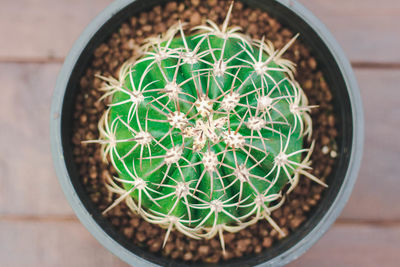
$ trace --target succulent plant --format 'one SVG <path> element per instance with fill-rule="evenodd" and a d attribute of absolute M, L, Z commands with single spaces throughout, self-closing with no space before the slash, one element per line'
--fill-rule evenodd
<path fill-rule="evenodd" d="M 227 28 L 232 6 L 221 28 L 211 21 L 206 25 L 195 27 L 196 33 L 186 36 L 181 23 L 168 31 L 163 37 L 149 39 L 142 57 L 128 62 L 121 67 L 118 79 L 102 77 L 106 82 L 104 98 L 110 97 L 112 102 L 99 123 L 100 139 L 95 141 L 102 144 L 104 160 L 110 159 L 119 176 L 109 180 L 108 189 L 120 195 L 105 213 L 122 201 L 146 220 L 168 229 L 164 245 L 171 230 L 176 229 L 193 238 L 210 238 L 219 234 L 224 249 L 223 231 L 236 232 L 264 218 L 268 220 L 277 231 L 284 235 L 269 215 L 284 202 L 283 186 L 290 184 L 289 192 L 297 185 L 300 175 L 304 175 L 325 186 L 325 184 L 308 172 L 313 145 L 304 148 L 304 137 L 311 137 L 312 128 L 307 99 L 299 85 L 293 78 L 294 64 L 281 57 L 298 36 L 279 50 L 274 50 L 272 43 L 264 39 L 256 41 L 240 33 L 240 27 Z"/>

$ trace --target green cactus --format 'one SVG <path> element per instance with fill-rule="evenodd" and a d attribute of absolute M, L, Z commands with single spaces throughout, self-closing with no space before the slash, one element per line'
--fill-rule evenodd
<path fill-rule="evenodd" d="M 279 51 L 275 51 L 271 43 L 265 40 L 255 41 L 239 33 L 239 28 L 227 28 L 231 9 L 221 29 L 209 20 L 209 25 L 196 27 L 197 33 L 186 37 L 181 24 L 171 29 L 164 38 L 151 39 L 143 56 L 122 66 L 119 79 L 104 78 L 107 82 L 105 97 L 112 96 L 112 102 L 99 124 L 101 137 L 98 141 L 103 145 L 104 159 L 110 159 L 118 174 L 108 187 L 120 196 L 105 212 L 125 199 L 128 206 L 148 221 L 168 228 L 165 242 L 170 232 L 174 228 L 193 238 L 210 238 L 219 233 L 223 249 L 223 230 L 234 232 L 265 218 L 283 235 L 279 228 L 270 217 L 271 211 L 280 206 L 284 199 L 281 190 L 289 182 L 291 191 L 296 185 L 301 173 L 321 184 L 326 185 L 306 171 L 310 164 L 309 157 L 313 148 L 303 148 L 303 137 L 311 134 L 310 107 L 302 90 L 293 77 L 294 64 L 281 57 L 297 36 Z"/>

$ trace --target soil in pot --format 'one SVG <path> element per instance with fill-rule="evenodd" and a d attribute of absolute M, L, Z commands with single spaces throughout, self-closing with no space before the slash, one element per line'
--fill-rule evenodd
<path fill-rule="evenodd" d="M 157 6 L 148 12 L 144 12 L 123 23 L 117 32 L 113 33 L 109 40 L 96 48 L 92 61 L 85 74 L 81 79 L 79 92 L 76 98 L 73 144 L 74 157 L 83 183 L 94 204 L 103 212 L 117 198 L 106 187 L 107 179 L 116 173 L 110 165 L 103 163 L 99 144 L 82 144 L 81 141 L 97 139 L 99 135 L 97 124 L 106 108 L 105 103 L 98 101 L 102 94 L 103 81 L 95 77 L 95 74 L 116 77 L 119 66 L 128 59 L 137 54 L 138 48 L 144 42 L 145 38 L 163 33 L 180 19 L 194 26 L 204 23 L 207 18 L 222 24 L 231 1 L 211 1 L 187 0 L 180 2 L 170 2 L 164 6 Z M 128 239 L 139 246 L 148 248 L 151 252 L 175 259 L 186 261 L 202 261 L 212 263 L 260 252 L 272 246 L 282 238 L 266 221 L 261 221 L 235 234 L 229 233 L 224 234 L 227 252 L 223 254 L 218 237 L 208 240 L 194 240 L 178 232 L 172 232 L 166 245 L 162 247 L 164 236 L 166 231 L 158 226 L 150 224 L 132 212 L 122 203 L 104 215 L 111 224 Z M 312 157 L 312 174 L 324 181 L 331 172 L 336 156 L 336 137 L 335 118 L 333 114 L 332 96 L 317 63 L 312 54 L 301 42 L 301 38 L 286 52 L 285 57 L 297 64 L 296 78 L 306 93 L 310 104 L 320 106 L 311 112 L 313 123 L 313 138 L 316 142 Z M 279 209 L 273 212 L 272 217 L 286 234 L 289 234 L 302 224 L 323 195 L 324 188 L 303 176 L 296 189 L 288 196 L 284 205 Z M 282 48 L 295 34 L 265 12 L 250 8 L 237 1 L 234 6 L 230 25 L 238 25 L 253 38 L 259 39 L 263 36 L 272 41 L 276 48 Z"/>

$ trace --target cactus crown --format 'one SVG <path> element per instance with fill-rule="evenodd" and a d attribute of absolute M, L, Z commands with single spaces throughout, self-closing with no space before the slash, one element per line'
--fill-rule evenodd
<path fill-rule="evenodd" d="M 219 232 L 223 249 L 223 230 L 234 232 L 265 218 L 282 234 L 279 228 L 270 217 L 271 211 L 280 206 L 284 198 L 280 190 L 289 182 L 291 191 L 296 185 L 301 173 L 319 183 L 325 185 L 306 171 L 310 164 L 309 158 L 313 147 L 303 148 L 303 137 L 311 134 L 311 122 L 307 100 L 300 86 L 293 78 L 294 63 L 280 58 L 297 36 L 282 49 L 275 51 L 271 43 L 264 40 L 254 41 L 240 33 L 238 27 L 227 28 L 232 6 L 221 28 L 209 20 L 207 25 L 194 28 L 199 32 L 186 37 L 181 24 L 173 28 L 162 38 L 153 38 L 147 45 L 148 49 L 140 59 L 124 64 L 121 68 L 119 80 L 102 77 L 107 81 L 105 97 L 112 96 L 112 102 L 99 124 L 101 137 L 98 141 L 103 145 L 104 159 L 110 158 L 119 175 L 108 185 L 109 189 L 120 196 L 105 212 L 125 199 L 129 207 L 148 221 L 168 228 L 165 242 L 170 232 L 174 228 L 193 238 L 210 238 Z"/>

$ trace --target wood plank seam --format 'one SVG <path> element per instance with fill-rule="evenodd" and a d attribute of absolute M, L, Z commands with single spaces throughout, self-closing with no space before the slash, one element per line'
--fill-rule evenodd
<path fill-rule="evenodd" d="M 60 58 L 56 57 L 52 58 L 7 58 L 3 57 L 2 59 L 0 56 L 0 64 L 4 63 L 5 64 L 49 64 L 60 63 L 62 64 L 64 62 L 65 58 Z M 387 63 L 383 62 L 363 61 L 351 61 L 351 64 L 353 68 L 358 69 L 400 69 L 400 63 Z"/>
<path fill-rule="evenodd" d="M 80 222 L 74 215 L 64 215 L 66 216 L 60 215 L 0 215 L 0 222 Z M 375 219 L 351 219 L 339 218 L 335 223 L 335 225 L 341 225 L 346 226 L 357 225 L 372 226 L 381 227 L 400 227 L 400 219 L 383 220 Z"/>

